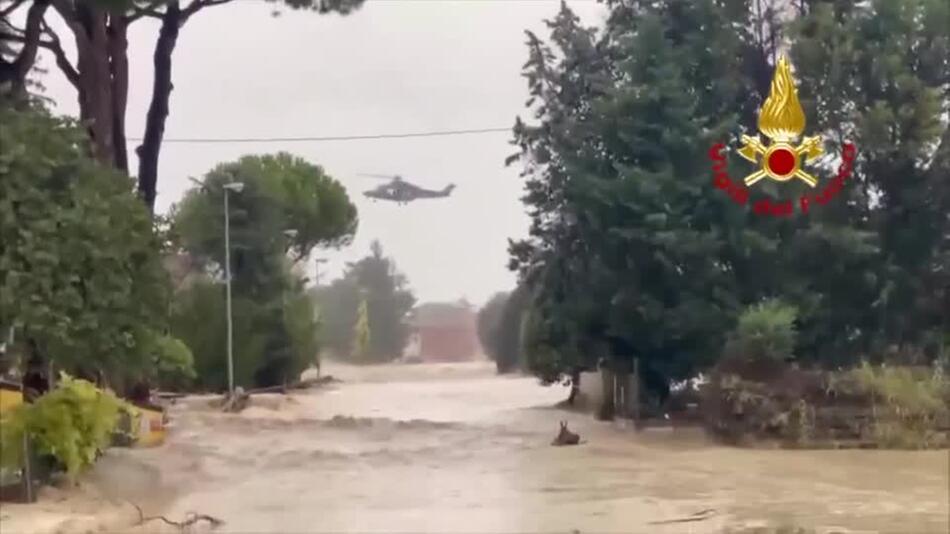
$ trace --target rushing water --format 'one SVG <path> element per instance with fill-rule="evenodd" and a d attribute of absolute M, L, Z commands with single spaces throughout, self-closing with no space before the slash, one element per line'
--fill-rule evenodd
<path fill-rule="evenodd" d="M 489 364 L 476 364 L 387 366 L 361 369 L 341 367 L 329 371 L 345 382 L 288 398 L 266 397 L 240 415 L 223 415 L 208 410 L 201 399 L 181 403 L 174 409 L 175 425 L 167 446 L 143 453 L 150 464 L 162 466 L 162 484 L 179 495 L 164 508 L 168 517 L 183 517 L 189 510 L 224 518 L 224 532 L 572 532 L 717 532 L 729 524 L 795 524 L 813 528 L 834 527 L 876 532 L 948 532 L 948 452 L 743 450 L 710 444 L 694 431 L 633 431 L 618 423 L 600 423 L 585 415 L 558 411 L 550 407 L 567 395 L 563 387 L 542 387 L 529 377 L 495 377 Z M 575 447 L 550 447 L 559 420 L 566 420 L 587 442 Z M 687 517 L 708 509 L 703 521 L 659 525 L 654 522 Z"/>

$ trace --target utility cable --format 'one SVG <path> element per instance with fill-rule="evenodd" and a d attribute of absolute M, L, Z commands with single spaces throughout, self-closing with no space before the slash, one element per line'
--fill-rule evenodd
<path fill-rule="evenodd" d="M 220 138 L 175 138 L 171 137 L 163 139 L 163 143 L 179 143 L 208 144 L 286 142 L 312 142 L 364 140 L 447 136 L 503 132 L 512 132 L 512 127 L 452 130 L 403 133 L 326 136 L 274 137 Z M 143 139 L 130 137 L 129 141 L 140 141 Z"/>

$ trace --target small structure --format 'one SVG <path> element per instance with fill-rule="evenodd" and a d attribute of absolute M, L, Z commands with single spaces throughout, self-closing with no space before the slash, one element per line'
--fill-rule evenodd
<path fill-rule="evenodd" d="M 466 301 L 456 303 L 426 303 L 415 308 L 410 319 L 412 331 L 411 343 L 413 355 L 426 362 L 453 362 L 474 360 L 478 351 L 477 322 L 476 312 Z"/>

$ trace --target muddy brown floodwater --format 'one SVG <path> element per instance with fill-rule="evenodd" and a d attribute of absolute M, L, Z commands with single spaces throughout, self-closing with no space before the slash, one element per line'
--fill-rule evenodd
<path fill-rule="evenodd" d="M 173 408 L 174 426 L 168 444 L 158 449 L 123 453 L 123 457 L 161 468 L 161 484 L 171 496 L 160 504 L 165 516 L 181 518 L 191 510 L 225 519 L 224 532 L 573 532 L 720 532 L 725 526 L 794 524 L 819 530 L 835 526 L 845 531 L 946 533 L 948 529 L 948 452 L 743 450 L 711 444 L 695 431 L 656 430 L 637 433 L 621 424 L 596 422 L 589 416 L 552 409 L 568 392 L 562 387 L 540 387 L 532 377 L 497 377 L 488 363 L 442 365 L 417 364 L 359 368 L 339 366 L 324 369 L 345 382 L 287 398 L 266 397 L 240 415 L 223 415 L 206 410 L 202 399 L 189 399 Z M 577 447 L 550 447 L 561 418 L 587 442 Z M 124 473 L 112 486 L 126 498 L 136 499 L 135 477 Z M 704 521 L 659 525 L 652 522 L 683 518 L 711 508 Z"/>

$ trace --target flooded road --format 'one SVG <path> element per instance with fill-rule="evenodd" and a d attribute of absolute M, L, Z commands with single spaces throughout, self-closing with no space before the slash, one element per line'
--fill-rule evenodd
<path fill-rule="evenodd" d="M 586 415 L 563 412 L 550 408 L 568 394 L 563 387 L 540 387 L 532 377 L 497 377 L 488 363 L 324 369 L 345 382 L 291 397 L 267 396 L 238 416 L 211 412 L 195 399 L 173 408 L 175 426 L 165 447 L 139 453 L 162 466 L 163 484 L 179 495 L 163 512 L 170 517 L 182 517 L 191 510 L 225 519 L 224 532 L 572 532 L 718 532 L 729 525 L 794 524 L 812 528 L 835 527 L 874 532 L 948 532 L 948 452 L 739 450 L 710 444 L 694 431 L 655 430 L 637 434 L 618 423 L 600 423 Z M 549 445 L 562 418 L 587 441 L 578 447 L 553 447 Z M 660 525 L 653 522 L 681 518 L 709 509 L 703 521 Z"/>

